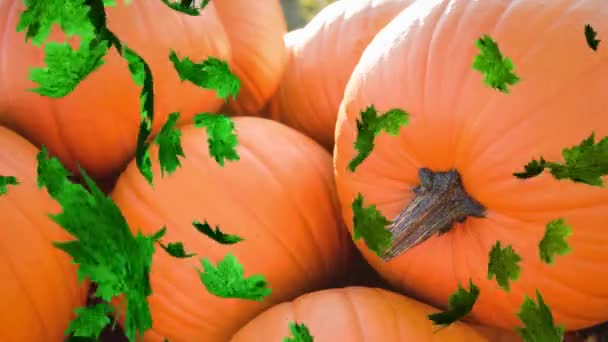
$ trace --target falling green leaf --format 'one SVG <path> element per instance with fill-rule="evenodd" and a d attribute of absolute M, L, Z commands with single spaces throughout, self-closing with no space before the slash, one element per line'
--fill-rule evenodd
<path fill-rule="evenodd" d="M 106 303 L 99 303 L 92 306 L 78 308 L 75 310 L 76 316 L 70 323 L 64 335 L 72 334 L 76 337 L 80 337 L 91 338 L 97 340 L 105 327 L 110 324 L 111 321 L 108 315 L 114 311 L 113 307 Z"/>
<path fill-rule="evenodd" d="M 585 27 L 584 31 L 586 40 L 588 45 L 592 50 L 597 51 L 599 44 L 602 41 L 596 39 L 597 33 L 593 28 L 593 27 L 588 24 Z"/>
<path fill-rule="evenodd" d="M 362 238 L 369 249 L 376 253 L 380 258 L 391 245 L 392 241 L 392 233 L 385 228 L 392 223 L 377 210 L 375 204 L 364 208 L 363 197 L 359 192 L 352 204 L 353 216 L 353 237 L 355 241 Z"/>
<path fill-rule="evenodd" d="M 81 44 L 79 49 L 75 51 L 68 43 L 62 43 L 50 42 L 45 45 L 45 59 L 46 67 L 38 68 L 32 68 L 30 71 L 30 80 L 38 84 L 39 86 L 30 90 L 44 96 L 55 98 L 60 98 L 64 97 L 70 93 L 89 75 L 103 65 L 103 58 L 106 54 L 108 50 L 108 42 L 95 40 L 88 43 Z"/>
<path fill-rule="evenodd" d="M 350 162 L 348 168 L 352 173 L 370 154 L 374 147 L 374 140 L 383 130 L 388 134 L 394 136 L 398 135 L 401 126 L 406 126 L 409 122 L 409 114 L 400 109 L 392 109 L 379 116 L 374 106 L 370 105 L 363 111 L 361 111 L 361 118 L 357 120 L 357 136 L 354 144 L 357 154 Z"/>
<path fill-rule="evenodd" d="M 182 81 L 187 80 L 204 89 L 208 89 L 215 90 L 218 97 L 225 99 L 232 95 L 234 98 L 238 95 L 241 85 L 240 81 L 235 74 L 233 74 L 226 62 L 213 57 L 209 57 L 204 62 L 196 63 L 186 57 L 180 61 L 175 51 L 171 50 L 169 58 Z"/>
<path fill-rule="evenodd" d="M 89 191 L 82 185 L 73 183 L 67 178 L 69 174 L 57 159 L 49 156 L 48 152 L 44 146 L 37 156 L 38 164 L 38 183 L 40 187 L 46 187 L 51 197 L 57 201 L 63 209 L 62 213 L 50 215 L 51 219 L 76 239 L 65 242 L 55 242 L 54 245 L 71 256 L 74 263 L 79 265 L 77 273 L 80 280 L 88 278 L 97 284 L 95 295 L 102 300 L 109 302 L 116 296 L 123 295 L 127 303 L 124 328 L 128 338 L 133 342 L 137 334 L 142 334 L 152 326 L 151 316 L 147 300 L 151 293 L 149 275 L 154 249 L 155 238 L 163 235 L 158 233 L 151 236 L 145 236 L 140 233 L 133 235 L 130 228 L 117 205 L 101 191 L 83 169 L 79 170 Z"/>
<path fill-rule="evenodd" d="M 554 322 L 552 314 L 549 308 L 544 302 L 540 292 L 536 289 L 537 304 L 530 298 L 526 295 L 520 310 L 517 315 L 524 324 L 525 328 L 517 328 L 517 330 L 525 342 L 562 342 L 564 337 L 564 328 L 561 326 L 556 326 Z"/>
<path fill-rule="evenodd" d="M 203 0 L 199 7 L 195 7 L 194 0 L 181 0 L 177 1 L 171 0 L 160 0 L 166 5 L 174 10 L 193 16 L 199 16 L 202 9 L 206 7 L 210 0 Z"/>
<path fill-rule="evenodd" d="M 567 237 L 571 235 L 572 231 L 569 225 L 568 226 L 563 218 L 559 218 L 549 222 L 546 226 L 545 234 L 539 244 L 539 251 L 541 260 L 548 264 L 554 264 L 556 254 L 562 256 L 568 254 L 571 250 L 569 245 L 566 240 Z"/>
<path fill-rule="evenodd" d="M 481 72 L 484 76 L 484 83 L 489 86 L 505 93 L 509 93 L 509 85 L 514 85 L 520 81 L 519 77 L 513 73 L 514 66 L 510 58 L 504 58 L 496 42 L 489 35 L 485 35 L 476 41 L 476 45 L 480 53 L 476 56 L 472 65 L 473 69 Z"/>
<path fill-rule="evenodd" d="M 469 291 L 466 291 L 459 283 L 458 290 L 451 295 L 448 300 L 448 311 L 436 313 L 428 316 L 433 323 L 437 325 L 449 325 L 463 318 L 470 313 L 479 295 L 480 291 L 470 278 L 469 283 Z"/>
<path fill-rule="evenodd" d="M 233 244 L 239 242 L 244 239 L 236 235 L 232 235 L 223 233 L 217 225 L 214 231 L 210 225 L 205 220 L 203 224 L 198 221 L 194 221 L 193 226 L 200 232 L 206 235 L 215 241 L 221 244 Z"/>
<path fill-rule="evenodd" d="M 239 160 L 240 158 L 236 150 L 238 143 L 237 137 L 235 133 L 235 125 L 231 118 L 223 115 L 206 113 L 201 113 L 194 116 L 194 125 L 198 128 L 206 128 L 208 145 L 210 154 L 217 162 L 220 166 L 224 166 L 224 160 Z"/>
<path fill-rule="evenodd" d="M 181 144 L 181 131 L 175 126 L 180 114 L 178 112 L 169 114 L 168 119 L 161 129 L 155 139 L 155 143 L 159 146 L 159 158 L 161 173 L 162 176 L 166 170 L 168 174 L 172 173 L 181 165 L 178 156 L 185 157 Z"/>
<path fill-rule="evenodd" d="M 196 253 L 192 253 L 190 254 L 185 252 L 184 246 L 182 242 L 171 242 L 167 245 L 165 245 L 159 242 L 160 246 L 170 255 L 176 258 L 189 258 L 196 255 Z"/>
<path fill-rule="evenodd" d="M 545 169 L 549 169 L 553 177 L 558 180 L 567 179 L 572 181 L 600 187 L 604 187 L 604 182 L 601 177 L 608 175 L 608 137 L 604 137 L 601 141 L 595 143 L 595 135 L 593 132 L 589 137 L 583 140 L 579 145 L 563 149 L 562 153 L 565 163 L 548 162 L 542 157 L 538 160 L 533 160 L 526 165 L 524 172 L 517 172 L 512 175 L 518 178 L 525 179 L 537 176 L 542 173 Z"/>
<path fill-rule="evenodd" d="M 16 177 L 12 176 L 0 176 L 0 195 L 4 195 L 7 194 L 8 190 L 7 186 L 10 185 L 18 185 L 19 183 Z"/>
<path fill-rule="evenodd" d="M 263 275 L 255 275 L 245 278 L 243 267 L 232 254 L 228 253 L 224 259 L 218 262 L 217 268 L 206 258 L 200 261 L 203 267 L 202 271 L 197 269 L 202 282 L 210 293 L 216 296 L 226 298 L 238 298 L 259 301 L 261 301 L 272 293 Z"/>
<path fill-rule="evenodd" d="M 519 265 L 521 258 L 513 249 L 511 245 L 501 249 L 501 244 L 498 240 L 491 250 L 489 255 L 488 274 L 489 281 L 495 277 L 499 286 L 506 291 L 510 291 L 510 285 L 509 280 L 514 281 L 518 279 L 520 274 L 521 269 Z"/>
<path fill-rule="evenodd" d="M 314 342 L 313 337 L 310 333 L 309 330 L 305 324 L 300 324 L 292 322 L 289 322 L 289 327 L 291 335 L 290 337 L 286 337 L 282 342 Z"/>

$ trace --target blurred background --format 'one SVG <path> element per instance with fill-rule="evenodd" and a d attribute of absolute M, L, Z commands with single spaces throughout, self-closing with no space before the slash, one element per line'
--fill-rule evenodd
<path fill-rule="evenodd" d="M 336 0 L 280 0 L 286 18 L 289 31 L 303 26 L 311 20 L 313 16 L 319 12 L 322 8 L 335 1 Z"/>

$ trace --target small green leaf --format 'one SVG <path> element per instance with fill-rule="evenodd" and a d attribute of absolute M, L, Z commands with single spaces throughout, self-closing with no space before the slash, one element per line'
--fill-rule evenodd
<path fill-rule="evenodd" d="M 200 232 L 206 235 L 217 242 L 221 244 L 234 244 L 243 240 L 244 239 L 236 235 L 232 235 L 223 233 L 217 225 L 214 231 L 205 219 L 204 223 L 200 223 L 199 221 L 193 221 L 193 226 Z"/>
<path fill-rule="evenodd" d="M 513 73 L 514 66 L 512 62 L 509 58 L 504 58 L 496 42 L 489 35 L 485 35 L 476 41 L 476 45 L 480 53 L 476 56 L 472 65 L 473 69 L 481 72 L 484 76 L 484 83 L 489 86 L 505 93 L 509 93 L 509 85 L 514 85 L 520 81 L 519 77 Z"/>
<path fill-rule="evenodd" d="M 160 0 L 174 10 L 193 16 L 199 16 L 202 9 L 206 7 L 210 0 L 203 0 L 200 7 L 194 7 L 194 0 L 181 0 L 177 1 L 169 0 Z"/>
<path fill-rule="evenodd" d="M 10 185 L 18 185 L 19 183 L 16 177 L 12 176 L 0 176 L 0 195 L 4 195 L 7 194 L 8 190 L 7 186 Z"/>
<path fill-rule="evenodd" d="M 513 174 L 516 177 L 524 179 L 533 177 L 541 174 L 544 169 L 549 169 L 553 177 L 558 180 L 567 179 L 572 181 L 600 187 L 604 187 L 604 182 L 601 177 L 608 175 L 608 137 L 604 137 L 601 141 L 595 143 L 595 135 L 593 132 L 589 137 L 583 140 L 579 145 L 563 149 L 562 153 L 565 163 L 547 162 L 542 156 L 538 161 L 533 160 L 526 165 L 524 172 L 517 172 Z"/>
<path fill-rule="evenodd" d="M 224 160 L 239 160 L 240 158 L 236 150 L 238 143 L 237 137 L 235 133 L 235 125 L 231 118 L 223 115 L 206 113 L 200 113 L 194 116 L 194 125 L 198 128 L 206 128 L 209 151 L 210 155 L 217 161 L 220 166 L 224 166 Z"/>
<path fill-rule="evenodd" d="M 602 41 L 596 39 L 597 33 L 590 24 L 586 24 L 584 30 L 586 41 L 588 45 L 592 50 L 597 51 L 599 44 Z"/>
<path fill-rule="evenodd" d="M 549 308 L 544 302 L 540 292 L 536 289 L 537 304 L 530 298 L 526 295 L 520 310 L 517 315 L 524 324 L 524 328 L 517 328 L 518 332 L 525 342 L 562 342 L 564 337 L 564 328 L 561 326 L 555 326 L 552 314 Z"/>
<path fill-rule="evenodd" d="M 176 258 L 189 258 L 196 255 L 196 253 L 189 254 L 185 252 L 185 250 L 182 242 L 171 242 L 167 245 L 165 245 L 159 242 L 160 246 L 170 255 Z"/>
<path fill-rule="evenodd" d="M 168 119 L 159 132 L 155 139 L 155 143 L 159 146 L 159 158 L 161 173 L 164 177 L 164 170 L 169 174 L 174 172 L 181 165 L 178 156 L 185 157 L 181 144 L 181 131 L 175 126 L 180 114 L 178 112 L 169 114 Z"/>
<path fill-rule="evenodd" d="M 48 37 L 54 24 L 57 23 L 61 28 L 68 38 L 78 34 L 83 41 L 91 41 L 96 35 L 96 29 L 91 17 L 91 8 L 86 4 L 87 0 L 25 0 L 24 2 L 27 7 L 25 11 L 21 13 L 17 27 L 17 33 L 26 30 L 26 41 L 31 39 L 35 45 L 41 45 Z"/>
<path fill-rule="evenodd" d="M 154 103 L 153 80 L 151 71 L 147 63 L 134 51 L 127 46 L 123 46 L 122 53 L 123 58 L 127 61 L 130 72 L 136 84 L 143 87 L 140 94 L 140 116 L 141 120 L 137 138 L 136 155 L 136 164 L 140 172 L 151 185 L 153 180 L 152 165 L 149 151 L 150 143 L 146 141 L 151 134 L 152 128 L 152 124 L 154 117 Z"/>
<path fill-rule="evenodd" d="M 182 81 L 187 80 L 204 89 L 208 89 L 215 90 L 218 97 L 225 99 L 232 95 L 234 98 L 238 95 L 241 85 L 240 81 L 235 74 L 232 73 L 226 62 L 213 57 L 208 57 L 208 59 L 199 63 L 195 63 L 186 57 L 182 60 L 179 59 L 175 51 L 171 50 L 169 58 Z"/>
<path fill-rule="evenodd" d="M 469 283 L 469 290 L 468 292 L 458 283 L 458 290 L 451 295 L 448 300 L 448 311 L 436 313 L 428 316 L 433 323 L 437 325 L 449 325 L 463 318 L 470 313 L 479 295 L 480 291 L 470 278 Z"/>
<path fill-rule="evenodd" d="M 113 307 L 106 303 L 100 303 L 93 306 L 82 307 L 75 309 L 76 317 L 70 322 L 65 334 L 66 335 L 72 334 L 76 337 L 81 337 L 98 339 L 103 330 L 111 321 L 108 315 L 114 311 Z"/>
<path fill-rule="evenodd" d="M 232 254 L 228 253 L 224 259 L 218 262 L 217 268 L 206 258 L 200 261 L 203 267 L 202 271 L 198 269 L 199 275 L 202 282 L 210 293 L 216 296 L 226 298 L 238 298 L 259 301 L 261 301 L 272 293 L 263 275 L 255 275 L 245 278 L 244 275 L 243 267 Z"/>
<path fill-rule="evenodd" d="M 539 244 L 539 251 L 541 260 L 548 264 L 554 264 L 555 259 L 555 255 L 560 255 L 562 256 L 568 254 L 571 250 L 569 245 L 565 239 L 571 235 L 572 231 L 569 225 L 568 226 L 563 218 L 559 218 L 549 222 L 546 226 L 545 234 Z"/>
<path fill-rule="evenodd" d="M 354 144 L 355 148 L 358 152 L 356 156 L 349 162 L 348 169 L 353 173 L 359 165 L 370 155 L 374 147 L 374 140 L 383 130 L 388 134 L 394 136 L 398 135 L 401 126 L 406 126 L 409 122 L 409 113 L 397 108 L 391 109 L 379 116 L 374 106 L 370 105 L 363 111 L 361 111 L 361 118 L 357 120 L 357 136 Z"/>
<path fill-rule="evenodd" d="M 498 240 L 491 250 L 489 255 L 488 274 L 489 281 L 495 277 L 499 286 L 506 291 L 510 291 L 510 285 L 509 280 L 514 281 L 518 279 L 520 274 L 521 269 L 518 263 L 521 261 L 521 257 L 514 251 L 511 245 L 509 245 L 503 249 L 500 242 Z"/>
<path fill-rule="evenodd" d="M 376 209 L 375 205 L 364 207 L 363 200 L 363 196 L 359 193 L 352 204 L 353 216 L 353 237 L 355 241 L 362 238 L 369 249 L 376 253 L 380 258 L 391 245 L 392 241 L 392 233 L 385 228 L 392 223 Z"/>
<path fill-rule="evenodd" d="M 50 42 L 45 45 L 45 59 L 46 67 L 38 68 L 32 68 L 30 71 L 30 80 L 38 84 L 39 86 L 30 90 L 43 96 L 47 96 L 53 98 L 60 98 L 64 97 L 74 90 L 82 80 L 104 64 L 103 58 L 106 54 L 108 50 L 108 42 L 104 41 L 93 40 L 89 42 L 83 42 L 78 50 L 74 51 L 68 43 L 62 43 Z"/>
<path fill-rule="evenodd" d="M 289 328 L 292 336 L 284 338 L 283 342 L 314 342 L 313 337 L 310 333 L 309 330 L 305 324 L 300 324 L 292 322 L 289 322 Z"/>
<path fill-rule="evenodd" d="M 64 242 L 54 242 L 53 245 L 71 256 L 74 263 L 79 265 L 77 276 L 81 280 L 88 278 L 97 284 L 96 296 L 108 302 L 122 294 L 127 303 L 124 328 L 127 336 L 132 342 L 138 333 L 142 334 L 152 326 L 151 316 L 147 300 L 151 293 L 149 275 L 154 249 L 154 238 L 140 234 L 134 235 L 117 205 L 101 191 L 83 169 L 79 170 L 84 180 L 85 186 L 71 182 L 67 177 L 68 173 L 57 159 L 49 156 L 46 148 L 42 148 L 37 157 L 38 163 L 38 186 L 45 186 L 52 198 L 60 204 L 63 211 L 58 214 L 50 215 L 51 219 L 76 239 Z"/>

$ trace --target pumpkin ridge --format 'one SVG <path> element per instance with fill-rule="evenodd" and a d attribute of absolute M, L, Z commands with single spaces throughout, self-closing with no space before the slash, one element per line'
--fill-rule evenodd
<path fill-rule="evenodd" d="M 272 179 L 282 188 L 281 183 L 277 180 L 275 178 L 272 172 L 268 167 L 261 159 L 258 154 L 254 152 L 252 148 L 244 144 L 244 141 L 240 140 L 239 143 L 245 151 L 249 153 L 258 164 L 262 166 L 262 170 Z M 269 234 L 286 250 L 287 250 L 290 256 L 307 275 L 312 274 L 309 272 L 305 272 L 307 271 L 298 260 L 300 260 L 284 242 L 278 237 L 273 233 Z M 316 240 L 312 234 L 311 229 L 307 229 L 307 235 L 312 237 L 313 244 L 317 250 L 318 255 L 322 256 L 321 250 L 318 245 Z M 262 223 L 264 222 L 258 215 L 248 208 L 244 206 L 242 207 L 247 209 L 258 222 Z M 312 228 L 309 222 L 302 213 L 298 212 L 298 216 L 300 216 L 306 224 L 308 228 Z M 325 267 L 325 258 L 321 257 L 321 259 Z M 289 202 L 293 202 L 291 199 L 291 194 L 287 193 L 290 200 Z M 296 204 L 295 209 L 300 209 Z M 270 232 L 270 229 L 265 231 Z M 238 199 L 238 196 L 234 197 Z M 261 224 L 265 227 L 265 224 Z"/>
<path fill-rule="evenodd" d="M 8 31 L 12 24 L 12 26 L 16 27 L 15 23 L 11 23 L 12 16 L 5 21 L 6 25 L 5 27 L 0 27 L 2 34 L 0 41 L 0 46 L 8 46 L 7 41 L 9 36 Z M 0 100 L 5 99 L 7 108 L 4 108 L 6 110 L 10 110 L 11 106 L 11 100 L 10 96 L 6 96 L 6 94 L 9 94 L 7 82 L 6 83 L 2 76 L 5 72 L 0 72 L 0 85 L 4 85 L 4 89 L 0 94 L 2 94 Z M 0 58 L 0 71 L 4 71 L 7 67 L 6 64 L 8 60 L 4 54 L 5 49 L 2 49 L 2 58 Z M 18 1 L 14 1 L 13 3 L 9 5 L 6 13 L 12 13 L 15 9 L 14 7 L 22 3 Z M 0 106 L 0 117 L 2 116 L 2 112 L 3 108 Z M 3 104 L 0 101 L 0 105 Z"/>
<path fill-rule="evenodd" d="M 353 302 L 353 298 L 350 293 L 357 290 L 357 287 L 350 287 L 348 288 L 342 288 L 339 292 L 342 296 L 347 304 L 351 309 L 349 311 L 355 319 L 355 323 L 356 329 L 354 329 L 358 332 L 357 336 L 358 335 L 363 337 L 365 329 L 363 328 L 364 324 L 361 318 L 358 310 L 358 306 Z"/>
<path fill-rule="evenodd" d="M 44 336 L 49 337 L 49 331 L 47 328 L 46 323 L 43 318 L 43 316 L 39 309 L 37 303 L 33 299 L 26 287 L 23 283 L 21 278 L 17 272 L 13 264 L 11 259 L 4 253 L 4 248 L 0 248 L 0 253 L 4 255 L 4 260 L 7 260 L 7 264 L 14 276 L 14 278 L 17 282 L 24 295 L 27 299 L 30 304 L 30 308 L 35 314 L 40 324 L 41 329 Z"/>
<path fill-rule="evenodd" d="M 53 253 L 53 262 L 61 272 L 63 276 L 62 283 L 67 283 L 69 278 L 68 274 L 69 270 L 60 264 L 62 264 L 57 258 L 57 253 Z M 17 203 L 19 201 L 12 201 L 12 205 L 16 210 L 16 212 L 19 212 L 24 219 L 31 224 L 32 227 L 40 228 L 41 227 L 35 223 Z M 53 241 L 45 234 L 44 229 L 36 229 L 36 231 L 42 238 L 46 243 L 52 243 Z M 72 288 L 70 292 L 74 293 L 80 291 L 78 288 L 78 284 L 76 284 L 76 288 Z M 51 220 L 51 218 L 47 216 L 47 219 Z M 66 264 L 68 267 L 72 264 Z M 65 253 L 62 250 L 61 253 Z"/>

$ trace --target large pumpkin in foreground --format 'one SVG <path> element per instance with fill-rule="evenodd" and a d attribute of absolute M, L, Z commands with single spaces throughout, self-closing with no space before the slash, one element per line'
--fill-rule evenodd
<path fill-rule="evenodd" d="M 0 313 L 0 341 L 61 341 L 65 338 L 64 333 L 74 315 L 74 309 L 85 305 L 86 285 L 77 283 L 77 267 L 66 253 L 54 247 L 52 243 L 72 240 L 71 236 L 47 216 L 61 212 L 60 206 L 47 194 L 45 189 L 38 189 L 36 177 L 36 159 L 37 149 L 25 139 L 4 127 L 0 127 L 0 175 L 17 177 L 18 185 L 8 186 L 6 194 L 0 195 L 0 219 L 2 223 L 0 234 L 0 299 L 2 306 Z"/>
<path fill-rule="evenodd" d="M 413 213 L 410 202 L 436 209 L 418 211 L 419 217 L 400 216 L 401 223 L 390 230 L 414 232 L 408 224 L 418 219 L 424 229 L 447 218 L 446 234 L 434 236 L 402 253 L 399 241 L 391 247 L 388 262 L 381 260 L 360 241 L 358 245 L 372 265 L 395 286 L 436 306 L 444 307 L 459 283 L 468 284 L 469 278 L 480 287 L 480 296 L 473 310 L 473 317 L 480 322 L 506 327 L 521 326 L 516 315 L 526 294 L 533 299 L 538 288 L 557 321 L 570 330 L 586 327 L 608 320 L 608 250 L 604 247 L 608 241 L 608 190 L 570 181 L 557 181 L 547 173 L 525 181 L 514 177 L 531 159 L 543 156 L 546 160 L 562 162 L 562 148 L 577 145 L 594 131 L 599 138 L 608 135 L 608 95 L 608 50 L 605 45 L 594 52 L 586 43 L 584 29 L 586 24 L 608 34 L 606 3 L 600 0 L 534 1 L 485 1 L 427 0 L 416 2 L 394 19 L 368 46 L 347 85 L 336 128 L 335 173 L 344 218 L 352 232 L 353 225 L 352 201 L 361 193 L 365 207 L 373 204 L 391 221 L 402 212 Z M 352 173 L 346 167 L 356 154 L 354 146 L 360 112 L 373 104 L 380 115 L 393 108 L 400 108 L 411 114 L 410 123 L 395 137 L 382 133 L 378 135 L 371 155 Z M 506 56 L 511 58 L 520 81 L 506 94 L 486 86 L 480 73 L 471 68 L 478 51 L 474 41 L 488 33 Z M 520 280 L 511 283 L 510 293 L 499 289 L 496 280 L 488 280 L 489 252 L 498 240 L 503 247 L 510 245 L 522 257 Z M 556 257 L 555 266 L 541 262 L 538 247 L 548 222 L 563 217 L 574 232 L 567 239 L 572 251 L 569 255 Z M 455 222 L 455 213 L 468 217 L 461 223 Z M 443 186 L 455 192 L 435 191 Z M 404 235 L 394 234 L 395 242 Z M 455 202 L 446 202 L 454 194 Z M 419 235 L 431 232 L 416 230 Z"/>
<path fill-rule="evenodd" d="M 335 122 L 345 86 L 351 73 L 368 43 L 387 23 L 403 9 L 411 4 L 414 0 L 341 0 L 327 6 L 309 23 L 303 28 L 288 33 L 284 38 L 288 51 L 288 64 L 278 89 L 269 102 L 267 112 L 271 117 L 307 134 L 328 149 L 333 148 Z"/>
<path fill-rule="evenodd" d="M 230 42 L 232 51 L 232 58 L 231 69 L 241 81 L 241 89 L 235 100 L 230 98 L 225 109 L 231 114 L 246 115 L 257 115 L 267 101 L 275 91 L 283 74 L 286 62 L 286 50 L 283 38 L 287 28 L 280 2 L 276 0 L 253 1 L 249 0 L 229 0 L 213 2 L 216 8 Z"/>
<path fill-rule="evenodd" d="M 21 0 L 5 0 L 0 3 L 0 34 L 3 38 L 0 50 L 0 123 L 14 129 L 39 146 L 46 145 L 51 153 L 59 157 L 64 165 L 74 171 L 77 162 L 91 175 L 97 178 L 111 177 L 123 169 L 134 154 L 140 122 L 140 88 L 134 83 L 125 60 L 112 48 L 105 59 L 105 64 L 86 78 L 75 90 L 64 98 L 56 99 L 41 96 L 28 90 L 38 85 L 28 79 L 30 68 L 44 66 L 44 49 L 25 41 L 25 32 L 16 32 L 19 16 L 25 8 Z M 186 57 L 198 62 L 210 56 L 229 60 L 231 52 L 227 37 L 213 4 L 209 4 L 198 17 L 189 16 L 171 9 L 160 1 L 138 1 L 125 5 L 123 1 L 117 1 L 117 7 L 106 7 L 108 26 L 117 36 L 146 60 L 150 67 L 154 78 L 155 107 L 153 131 L 157 132 L 171 112 L 181 111 L 180 122 L 188 122 L 196 112 L 214 112 L 221 106 L 222 100 L 217 98 L 215 92 L 201 89 L 189 82 L 182 82 L 169 59 L 169 53 L 172 48 L 180 59 Z M 64 36 L 56 28 L 51 35 L 52 40 L 62 41 Z"/>
<path fill-rule="evenodd" d="M 132 163 L 120 177 L 112 195 L 132 228 L 151 233 L 163 226 L 167 227 L 166 241 L 183 241 L 187 251 L 209 258 L 214 265 L 230 252 L 243 264 L 245 275 L 262 274 L 270 284 L 273 293 L 261 302 L 216 297 L 207 292 L 194 267 L 201 268 L 198 258 L 176 259 L 159 250 L 154 254 L 151 275 L 152 294 L 150 301 L 154 329 L 144 337 L 149 341 L 161 341 L 166 337 L 172 341 L 226 341 L 243 325 L 270 305 L 295 298 L 303 293 L 330 286 L 344 272 L 351 240 L 342 225 L 333 181 L 331 156 L 310 139 L 287 127 L 267 119 L 240 117 L 235 120 L 238 135 L 240 160 L 228 162 L 222 168 L 209 154 L 205 130 L 189 126 L 182 127 L 182 142 L 185 156 L 179 169 L 169 177 L 162 178 L 158 168 L 154 169 L 155 188 L 150 187 Z M 221 245 L 196 230 L 191 223 L 206 220 L 212 227 L 219 226 L 224 232 L 242 237 L 244 241 L 231 245 Z M 150 155 L 157 156 L 157 150 L 153 149 Z"/>
<path fill-rule="evenodd" d="M 290 334 L 289 323 L 305 324 L 316 342 L 352 341 L 357 342 L 407 342 L 438 341 L 497 342 L 520 341 L 519 337 L 513 332 L 484 328 L 482 332 L 465 323 L 459 322 L 441 329 L 434 326 L 427 316 L 438 311 L 429 306 L 398 294 L 377 288 L 356 287 L 325 290 L 306 294 L 292 301 L 277 305 L 265 311 L 246 325 L 233 336 L 230 342 L 280 342 Z"/>

